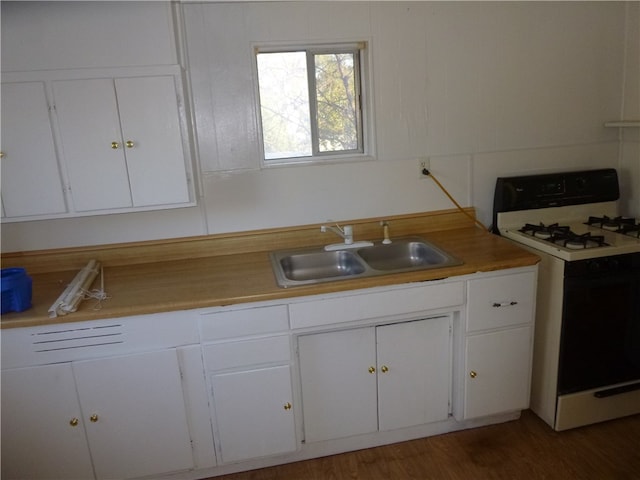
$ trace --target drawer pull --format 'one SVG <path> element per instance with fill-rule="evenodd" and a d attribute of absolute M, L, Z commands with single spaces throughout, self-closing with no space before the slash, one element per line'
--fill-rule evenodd
<path fill-rule="evenodd" d="M 69 424 L 73 427 L 74 427 L 78 426 L 79 422 L 79 419 L 75 417 L 69 421 Z"/>
<path fill-rule="evenodd" d="M 518 302 L 516 301 L 513 301 L 509 302 L 495 302 L 491 305 L 496 308 L 502 307 L 513 306 L 514 306 L 518 304 Z"/>
<path fill-rule="evenodd" d="M 288 411 L 291 410 L 292 406 L 290 402 L 288 402 L 284 404 L 284 410 Z"/>

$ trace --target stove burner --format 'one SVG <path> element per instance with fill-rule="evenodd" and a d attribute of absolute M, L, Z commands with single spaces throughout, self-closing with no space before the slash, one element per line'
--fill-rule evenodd
<path fill-rule="evenodd" d="M 635 219 L 620 216 L 612 218 L 605 215 L 601 217 L 590 216 L 588 220 L 585 224 L 590 226 L 594 226 L 602 228 L 608 230 L 616 232 L 621 232 L 624 227 L 629 226 L 633 226 L 635 223 Z"/>
<path fill-rule="evenodd" d="M 519 231 L 532 236 L 546 240 L 550 238 L 554 235 L 558 233 L 567 233 L 571 230 L 566 226 L 560 226 L 556 223 L 549 225 L 545 225 L 541 223 L 537 225 L 527 223 Z"/>
<path fill-rule="evenodd" d="M 579 235 L 569 231 L 565 233 L 557 233 L 548 240 L 549 241 L 557 245 L 563 246 L 570 249 L 580 249 L 595 248 L 609 245 L 604 240 L 604 236 L 598 235 L 593 235 L 589 232 Z"/>

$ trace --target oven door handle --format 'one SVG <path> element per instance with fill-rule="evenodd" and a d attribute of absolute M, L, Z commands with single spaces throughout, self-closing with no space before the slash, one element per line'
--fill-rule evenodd
<path fill-rule="evenodd" d="M 630 391 L 640 390 L 640 382 L 611 388 L 597 391 L 593 393 L 594 397 L 599 398 L 604 398 L 625 393 L 632 392 Z"/>

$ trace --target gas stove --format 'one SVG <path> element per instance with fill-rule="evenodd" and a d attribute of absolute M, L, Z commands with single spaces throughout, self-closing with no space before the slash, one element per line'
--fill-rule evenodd
<path fill-rule="evenodd" d="M 579 206 L 561 207 L 531 211 L 536 213 L 511 212 L 499 215 L 498 229 L 500 234 L 517 242 L 565 260 L 569 261 L 640 252 L 640 238 L 638 234 L 640 227 L 635 219 L 624 219 L 630 223 L 614 227 L 608 219 L 618 219 L 617 204 L 599 204 L 596 211 L 593 204 Z"/>
<path fill-rule="evenodd" d="M 620 216 L 617 199 L 619 195 L 617 177 L 614 169 L 506 178 L 498 178 L 494 208 L 494 232 L 537 250 L 568 261 L 581 260 L 623 254 L 640 252 L 640 220 Z"/>
<path fill-rule="evenodd" d="M 617 173 L 614 169 L 595 170 L 497 179 L 494 201 L 493 231 L 540 255 L 531 395 L 531 409 L 557 431 L 629 415 L 640 413 L 640 220 L 621 216 L 618 206 L 619 188 Z"/>

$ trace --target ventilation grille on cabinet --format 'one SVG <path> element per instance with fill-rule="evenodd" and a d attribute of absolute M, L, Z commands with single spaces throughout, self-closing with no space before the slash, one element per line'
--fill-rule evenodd
<path fill-rule="evenodd" d="M 99 346 L 119 344 L 124 343 L 124 334 L 121 324 L 112 324 L 91 327 L 67 328 L 56 330 L 43 331 L 32 334 L 32 341 L 33 351 L 38 353 L 45 352 L 50 352 Z"/>

